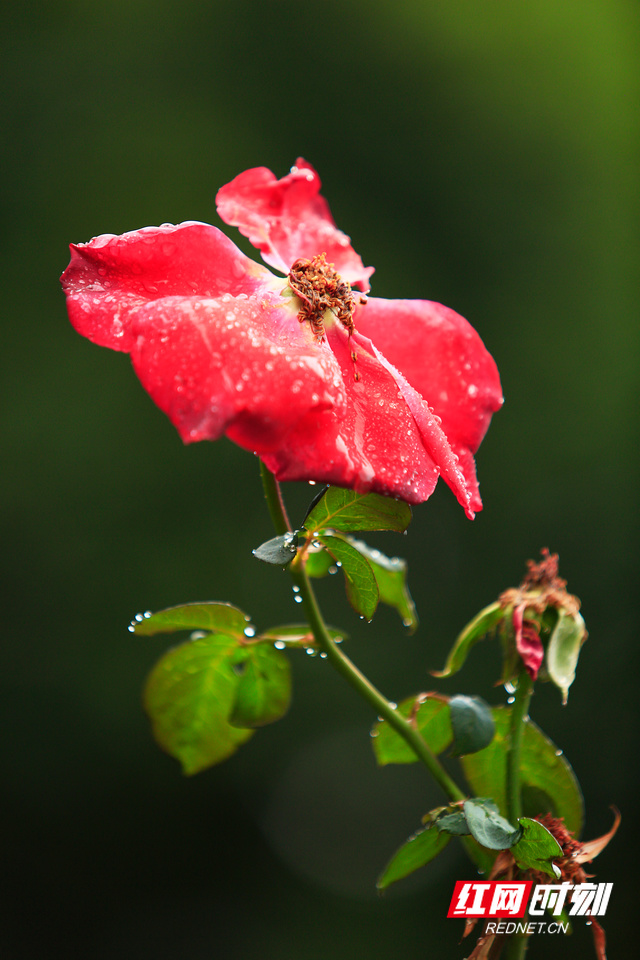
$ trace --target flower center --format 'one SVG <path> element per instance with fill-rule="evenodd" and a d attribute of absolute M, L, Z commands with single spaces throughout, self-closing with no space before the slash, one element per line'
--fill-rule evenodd
<path fill-rule="evenodd" d="M 324 337 L 324 315 L 327 310 L 331 311 L 351 335 L 354 331 L 353 313 L 355 306 L 355 300 L 348 282 L 344 281 L 335 271 L 332 264 L 326 262 L 325 253 L 310 260 L 300 258 L 292 265 L 289 275 L 289 284 L 296 295 L 303 302 L 298 315 L 300 322 L 309 321 L 316 340 L 321 341 Z"/>
<path fill-rule="evenodd" d="M 329 310 L 346 329 L 350 338 L 355 330 L 353 315 L 355 308 L 355 299 L 349 283 L 343 280 L 335 271 L 333 265 L 328 263 L 324 253 L 311 259 L 298 259 L 292 266 L 288 277 L 291 288 L 302 304 L 297 317 L 301 323 L 309 321 L 316 342 L 322 342 L 325 338 L 325 313 Z M 355 366 L 357 358 L 355 351 L 351 351 L 351 359 Z M 354 369 L 354 380 L 360 380 L 360 374 Z"/>

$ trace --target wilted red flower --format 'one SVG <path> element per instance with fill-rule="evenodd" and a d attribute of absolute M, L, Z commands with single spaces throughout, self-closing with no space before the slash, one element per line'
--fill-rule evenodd
<path fill-rule="evenodd" d="M 617 831 L 621 818 L 617 809 L 613 808 L 614 824 L 608 832 L 593 841 L 578 841 L 565 825 L 563 818 L 557 818 L 548 813 L 535 818 L 552 834 L 562 850 L 563 856 L 554 861 L 560 872 L 557 883 L 566 882 L 575 885 L 585 883 L 591 875 L 584 872 L 583 864 L 590 863 L 606 847 Z M 541 884 L 549 884 L 550 878 L 546 873 L 530 869 L 520 871 L 509 849 L 498 852 L 488 879 L 531 880 Z M 508 939 L 508 935 L 489 933 L 485 923 L 483 930 L 468 960 L 499 960 L 502 950 Z M 588 920 L 591 928 L 597 960 L 607 960 L 605 931 L 595 917 L 589 915 Z M 463 937 L 467 937 L 475 927 L 477 919 L 466 921 Z"/>
<path fill-rule="evenodd" d="M 503 607 L 511 609 L 511 618 L 516 649 L 531 678 L 535 681 L 545 658 L 545 650 L 540 633 L 540 618 L 549 608 L 557 611 L 560 618 L 548 644 L 547 667 L 550 678 L 563 692 L 563 702 L 566 703 L 569 687 L 573 680 L 580 649 L 587 636 L 585 625 L 580 613 L 580 600 L 566 591 L 567 582 L 558 575 L 558 555 L 543 548 L 541 562 L 527 561 L 527 572 L 519 587 L 505 590 L 499 600 Z"/>
<path fill-rule="evenodd" d="M 250 260 L 217 228 L 198 222 L 144 228 L 121 236 L 105 235 L 71 247 L 72 259 L 62 278 L 71 321 L 79 332 L 100 345 L 130 353 L 135 371 L 155 402 L 171 419 L 185 443 L 224 435 L 258 455 L 279 480 L 311 480 L 396 496 L 414 504 L 429 498 L 441 474 L 471 518 L 481 506 L 473 457 L 502 398 L 496 366 L 476 332 L 455 312 L 430 301 L 388 301 L 354 296 L 350 284 L 366 292 L 372 268 L 365 268 L 346 235 L 336 228 L 314 170 L 301 159 L 281 181 L 264 167 L 246 171 L 221 189 L 216 200 L 221 218 L 237 227 L 259 248 L 266 262 L 288 275 L 288 282 Z"/>

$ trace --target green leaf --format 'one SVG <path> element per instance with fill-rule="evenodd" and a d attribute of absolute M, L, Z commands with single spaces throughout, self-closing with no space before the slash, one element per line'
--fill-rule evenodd
<path fill-rule="evenodd" d="M 459 836 L 465 835 L 469 835 L 470 831 L 464 813 L 460 812 L 451 813 L 438 817 L 435 821 L 436 828 L 440 831 Z"/>
<path fill-rule="evenodd" d="M 300 647 L 307 648 L 315 643 L 312 631 L 308 624 L 289 624 L 272 627 L 260 634 L 259 639 L 264 641 L 281 642 L 292 647 Z M 340 642 L 349 637 L 346 632 L 331 627 L 327 627 L 328 632 L 334 641 Z"/>
<path fill-rule="evenodd" d="M 521 751 L 520 770 L 523 793 L 524 812 L 532 817 L 549 811 L 553 816 L 563 818 L 568 829 L 579 835 L 583 820 L 583 803 L 581 791 L 570 765 L 552 741 L 531 721 L 527 721 L 523 731 Z M 473 792 L 492 795 L 503 813 L 507 809 L 506 792 L 506 756 L 509 734 L 510 707 L 499 707 L 492 710 L 496 730 L 494 738 L 490 745 L 480 752 L 463 757 L 461 763 L 467 780 Z M 536 805 L 532 808 L 527 801 L 531 790 L 535 793 Z"/>
<path fill-rule="evenodd" d="M 421 694 L 406 699 L 398 705 L 397 711 L 405 718 L 413 717 L 418 730 L 432 751 L 437 755 L 443 752 L 452 742 L 453 735 L 447 698 L 432 694 Z M 404 740 L 386 721 L 379 721 L 373 727 L 371 732 L 373 748 L 378 765 L 385 765 L 389 763 L 412 763 L 417 761 L 416 755 Z"/>
<path fill-rule="evenodd" d="M 475 797 L 471 798 L 475 803 L 480 804 L 492 812 L 497 814 L 500 812 L 498 806 L 493 797 L 481 796 L 483 797 Z"/>
<path fill-rule="evenodd" d="M 254 731 L 231 726 L 228 719 L 236 698 L 239 676 L 234 670 L 233 663 L 239 648 L 238 639 L 221 633 L 189 641 L 168 651 L 155 666 L 148 679 L 144 693 L 145 708 L 152 721 L 154 735 L 161 747 L 181 762 L 185 774 L 192 774 L 218 763 L 233 754 L 239 746 L 252 736 Z"/>
<path fill-rule="evenodd" d="M 138 635 L 148 636 L 160 633 L 199 629 L 214 633 L 221 632 L 236 637 L 243 637 L 250 618 L 237 608 L 228 603 L 216 602 L 202 602 L 185 604 L 168 608 L 153 614 L 138 614 L 128 629 Z"/>
<path fill-rule="evenodd" d="M 270 539 L 259 546 L 252 551 L 253 555 L 258 559 L 271 564 L 282 566 L 287 565 L 296 555 L 298 543 L 298 536 L 297 532 L 288 532 L 280 536 Z"/>
<path fill-rule="evenodd" d="M 305 569 L 308 576 L 316 578 L 322 578 L 329 574 L 330 570 L 336 571 L 333 558 L 329 555 L 324 547 L 320 549 L 310 549 L 306 555 Z"/>
<path fill-rule="evenodd" d="M 570 615 L 560 609 L 557 622 L 550 639 L 546 654 L 546 665 L 550 678 L 561 691 L 564 705 L 567 701 L 569 688 L 575 678 L 575 673 L 581 647 L 586 637 L 586 629 L 584 621 L 580 614 Z"/>
<path fill-rule="evenodd" d="M 322 535 L 320 539 L 336 562 L 341 565 L 345 578 L 345 584 L 347 596 L 353 608 L 367 620 L 371 620 L 377 607 L 379 599 L 379 591 L 373 571 L 369 562 L 347 540 L 334 536 Z"/>
<path fill-rule="evenodd" d="M 488 803 L 481 798 L 464 801 L 463 807 L 466 820 L 471 834 L 481 846 L 494 850 L 501 850 L 510 848 L 522 835 L 522 829 L 511 824 L 497 812 L 493 803 Z"/>
<path fill-rule="evenodd" d="M 449 706 L 454 740 L 452 751 L 452 756 L 459 756 L 477 752 L 489 745 L 493 738 L 495 731 L 495 727 L 490 707 L 481 698 L 458 695 L 449 699 Z"/>
<path fill-rule="evenodd" d="M 264 726 L 281 718 L 287 711 L 291 697 L 291 676 L 289 660 L 285 655 L 266 642 L 246 646 L 234 660 L 234 670 L 240 673 L 236 691 L 235 702 L 228 721 L 234 726 L 254 728 Z"/>
<path fill-rule="evenodd" d="M 411 508 L 405 502 L 376 494 L 363 494 L 337 487 L 328 487 L 326 491 L 314 500 L 304 522 L 304 527 L 311 533 L 331 528 L 342 531 L 387 530 L 402 532 L 407 528 L 411 520 Z"/>
<path fill-rule="evenodd" d="M 540 823 L 533 819 L 522 817 L 518 822 L 523 831 L 521 839 L 511 848 L 511 852 L 518 865 L 521 869 L 532 869 L 545 872 L 556 879 L 560 874 L 559 869 L 553 865 L 551 861 L 563 857 L 563 850 L 551 833 Z"/>
<path fill-rule="evenodd" d="M 471 648 L 480 640 L 495 628 L 504 616 L 504 609 L 496 602 L 481 610 L 475 618 L 466 625 L 453 644 L 444 668 L 440 671 L 431 671 L 435 677 L 448 677 L 458 672 L 463 665 Z"/>
<path fill-rule="evenodd" d="M 372 548 L 362 541 L 350 537 L 350 542 L 368 561 L 373 571 L 378 588 L 380 601 L 394 608 L 400 616 L 404 625 L 409 628 L 410 633 L 414 632 L 418 625 L 418 619 L 415 607 L 407 586 L 407 564 L 405 560 L 396 557 L 390 558 L 378 550 Z"/>
<path fill-rule="evenodd" d="M 435 858 L 447 845 L 451 838 L 450 834 L 436 830 L 431 826 L 417 832 L 397 851 L 380 876 L 377 882 L 377 889 L 384 890 L 395 882 L 409 875 Z"/>

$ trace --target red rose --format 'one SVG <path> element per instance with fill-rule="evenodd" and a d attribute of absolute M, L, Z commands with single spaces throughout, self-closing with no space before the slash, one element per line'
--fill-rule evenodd
<path fill-rule="evenodd" d="M 279 480 L 311 480 L 394 496 L 416 504 L 428 498 L 441 474 L 471 518 L 481 507 L 473 457 L 502 398 L 497 368 L 476 332 L 463 318 L 442 305 L 426 301 L 387 301 L 353 295 L 350 284 L 366 292 L 370 273 L 333 221 L 316 172 L 301 159 L 289 174 L 279 181 L 265 167 L 247 171 L 220 190 L 217 200 L 220 216 L 241 230 L 261 252 L 266 262 L 290 276 L 285 280 L 250 260 L 217 228 L 197 222 L 149 227 L 119 236 L 105 235 L 71 247 L 72 259 L 62 278 L 71 322 L 78 331 L 96 343 L 130 353 L 137 375 L 155 402 L 169 416 L 185 442 L 226 436 L 258 455 Z"/>

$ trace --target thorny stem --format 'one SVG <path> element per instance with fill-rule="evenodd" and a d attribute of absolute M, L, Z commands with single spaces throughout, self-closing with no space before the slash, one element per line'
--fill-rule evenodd
<path fill-rule="evenodd" d="M 508 818 L 514 826 L 522 815 L 521 781 L 520 772 L 522 738 L 530 701 L 533 691 L 533 683 L 527 672 L 523 667 L 518 677 L 514 702 L 511 709 L 507 761 L 507 796 Z"/>
<path fill-rule="evenodd" d="M 329 634 L 303 563 L 298 562 L 296 557 L 288 567 L 292 578 L 299 591 L 314 639 L 319 649 L 337 671 L 405 741 L 432 775 L 450 801 L 459 802 L 465 800 L 466 796 L 447 772 L 418 731 L 380 692 L 343 652 Z M 269 510 L 276 532 L 281 535 L 291 529 L 284 507 L 279 485 L 275 478 L 261 462 L 261 476 Z M 470 837 L 460 837 L 470 858 L 482 872 L 487 872 L 491 868 L 492 860 Z"/>

